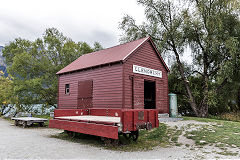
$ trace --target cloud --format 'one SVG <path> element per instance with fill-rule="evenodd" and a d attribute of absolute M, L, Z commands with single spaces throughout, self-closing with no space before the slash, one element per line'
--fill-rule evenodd
<path fill-rule="evenodd" d="M 100 29 L 95 29 L 89 30 L 85 32 L 79 32 L 73 30 L 75 29 L 71 29 L 74 31 L 68 35 L 66 35 L 70 37 L 75 41 L 84 41 L 88 43 L 93 46 L 94 42 L 98 42 L 105 48 L 107 48 L 116 45 L 118 42 L 118 38 L 113 34 L 109 31 Z"/>
<path fill-rule="evenodd" d="M 74 0 L 7 0 L 1 2 L 0 9 L 0 45 L 5 45 L 16 38 L 20 37 L 31 40 L 41 37 L 46 28 L 55 27 L 65 35 L 71 38 L 75 41 L 85 41 L 88 43 L 92 44 L 96 41 L 100 42 L 105 48 L 117 45 L 120 33 L 118 28 L 118 24 L 121 20 L 124 14 L 129 14 L 136 18 L 139 21 L 143 20 L 144 16 L 144 9 L 136 4 L 136 0 L 123 0 L 119 1 L 107 0 L 88 0 L 86 1 Z"/>
<path fill-rule="evenodd" d="M 100 42 L 101 39 L 101 44 L 104 46 L 112 46 L 117 43 L 117 39 L 116 36 L 114 36 L 108 32 L 103 31 L 99 30 L 95 30 L 92 34 L 93 39 L 94 39 L 99 42 Z"/>

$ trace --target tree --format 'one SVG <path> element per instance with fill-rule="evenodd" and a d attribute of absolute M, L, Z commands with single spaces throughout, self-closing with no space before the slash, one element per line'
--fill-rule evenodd
<path fill-rule="evenodd" d="M 45 31 L 42 38 L 39 38 L 34 41 L 25 40 L 25 39 L 18 38 L 11 42 L 5 47 L 3 51 L 3 55 L 6 59 L 7 64 L 9 73 L 13 76 L 14 91 L 19 100 L 20 103 L 25 105 L 36 104 L 43 104 L 46 106 L 55 106 L 57 102 L 57 88 L 58 82 L 56 74 L 62 68 L 69 64 L 80 56 L 84 54 L 89 53 L 95 51 L 87 43 L 83 42 L 77 42 L 77 43 L 66 37 L 55 28 L 50 28 Z"/>
<path fill-rule="evenodd" d="M 237 50 L 230 50 L 230 53 L 228 57 L 228 62 L 223 65 L 219 71 L 219 75 L 217 76 L 216 81 L 217 83 L 222 84 L 216 89 L 217 95 L 217 97 L 222 98 L 222 102 L 220 101 L 221 104 L 228 106 L 229 111 L 235 111 L 240 110 L 240 22 L 238 22 L 237 25 L 238 27 L 231 31 L 234 36 L 237 40 L 235 43 L 236 47 L 233 47 Z"/>
<path fill-rule="evenodd" d="M 0 71 L 0 106 L 1 104 L 0 110 L 0 114 L 3 115 L 8 112 L 5 110 L 9 110 L 14 106 L 11 104 L 17 104 L 17 98 L 14 94 L 14 88 L 13 81 L 11 76 L 5 77 L 4 72 L 2 71 Z"/>
<path fill-rule="evenodd" d="M 224 0 L 188 0 L 178 3 L 175 1 L 166 1 L 160 0 L 156 1 L 150 0 L 138 0 L 138 3 L 145 7 L 145 13 L 147 21 L 141 25 L 136 25 L 134 19 L 128 15 L 124 17 L 120 27 L 124 32 L 121 41 L 131 40 L 150 35 L 156 44 L 161 52 L 168 53 L 174 53 L 180 75 L 185 88 L 190 105 L 195 114 L 200 117 L 206 117 L 208 114 L 209 94 L 212 93 L 212 88 L 209 87 L 209 83 L 215 81 L 220 69 L 228 60 L 230 53 L 236 51 L 237 38 L 230 32 L 235 30 L 239 21 L 236 6 L 237 0 L 232 0 L 228 1 Z M 193 75 L 197 73 L 202 77 L 203 85 L 202 97 L 200 101 L 196 102 L 196 96 L 193 92 L 185 73 L 186 72 L 180 59 L 180 55 L 184 53 L 185 46 L 190 46 L 192 52 L 195 68 L 198 68 L 193 73 Z M 216 91 L 218 87 L 219 86 L 215 86 Z"/>
<path fill-rule="evenodd" d="M 184 34 L 186 38 L 186 42 L 190 45 L 193 52 L 195 65 L 196 65 L 198 69 L 197 73 L 201 75 L 203 79 L 203 98 L 200 102 L 199 107 L 201 116 L 205 116 L 208 114 L 210 90 L 209 85 L 210 82 L 215 81 L 217 77 L 222 66 L 229 62 L 229 58 L 231 57 L 231 53 L 236 53 L 238 40 L 234 31 L 237 27 L 239 22 L 238 16 L 235 12 L 235 0 L 214 0 L 194 0 L 193 3 L 196 9 L 190 12 L 186 10 L 183 14 L 184 18 Z M 216 92 L 223 87 L 225 79 L 221 84 L 216 87 Z M 225 78 L 227 81 L 227 77 Z"/>
<path fill-rule="evenodd" d="M 104 49 L 99 42 L 95 42 L 94 45 L 94 51 L 98 51 Z"/>

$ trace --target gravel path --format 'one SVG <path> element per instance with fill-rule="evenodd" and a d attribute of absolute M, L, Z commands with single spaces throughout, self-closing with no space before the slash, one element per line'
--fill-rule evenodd
<path fill-rule="evenodd" d="M 143 152 L 127 152 L 111 151 L 100 148 L 90 146 L 58 139 L 54 138 L 50 138 L 51 135 L 61 133 L 62 130 L 51 129 L 45 128 L 28 128 L 24 129 L 20 127 L 17 127 L 10 123 L 10 122 L 0 118 L 0 159 L 196 159 L 229 158 L 240 158 L 230 156 L 228 157 L 219 155 L 215 155 L 215 153 L 205 153 L 202 149 L 191 150 L 187 148 L 181 147 L 162 148 L 158 147 L 151 151 Z M 178 123 L 176 122 L 167 122 L 170 123 Z"/>

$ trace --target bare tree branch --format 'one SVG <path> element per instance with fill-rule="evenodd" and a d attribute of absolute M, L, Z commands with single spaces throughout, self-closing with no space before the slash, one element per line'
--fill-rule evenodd
<path fill-rule="evenodd" d="M 197 73 L 201 75 L 202 76 L 204 75 L 200 72 L 196 70 L 194 70 L 193 73 Z"/>

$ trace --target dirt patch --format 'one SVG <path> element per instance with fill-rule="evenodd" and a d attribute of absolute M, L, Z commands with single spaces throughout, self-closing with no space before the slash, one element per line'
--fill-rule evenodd
<path fill-rule="evenodd" d="M 213 122 L 201 122 L 193 120 L 186 120 L 184 121 L 170 122 L 165 122 L 165 124 L 169 125 L 167 126 L 173 127 L 177 126 L 179 128 L 185 128 L 190 126 L 188 125 L 192 125 L 192 124 L 196 125 L 196 126 L 197 127 L 191 129 L 198 129 L 198 128 L 197 126 L 200 125 L 217 125 L 217 123 Z"/>
<path fill-rule="evenodd" d="M 185 137 L 184 134 L 186 132 L 183 132 L 183 134 L 179 136 L 178 141 L 178 143 L 183 144 L 185 146 L 191 146 L 195 145 L 195 142 L 192 140 Z"/>

